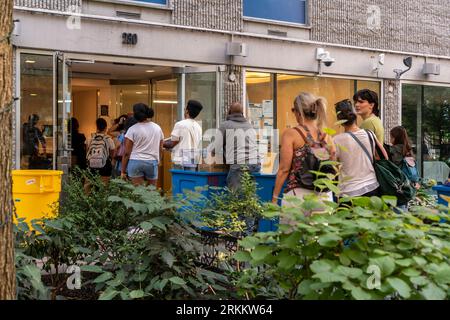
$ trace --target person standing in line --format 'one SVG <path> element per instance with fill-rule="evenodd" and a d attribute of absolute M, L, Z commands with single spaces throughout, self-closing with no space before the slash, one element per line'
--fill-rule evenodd
<path fill-rule="evenodd" d="M 28 156 L 28 169 L 49 169 L 46 157 L 47 154 L 45 138 L 40 128 L 38 128 L 38 124 L 41 118 L 36 114 L 31 114 L 28 119 L 28 122 L 23 124 L 23 155 Z M 40 150 L 39 145 L 43 146 L 42 147 L 43 153 L 44 154 L 40 155 Z"/>
<path fill-rule="evenodd" d="M 392 145 L 389 152 L 389 159 L 394 163 L 401 168 L 416 189 L 420 189 L 420 184 L 418 183 L 420 179 L 416 166 L 416 162 L 414 156 L 412 148 L 406 129 L 402 126 L 398 126 L 390 129 L 390 141 Z"/>
<path fill-rule="evenodd" d="M 111 177 L 112 173 L 112 158 L 114 157 L 115 147 L 113 139 L 108 135 L 106 133 L 107 128 L 107 124 L 106 120 L 102 118 L 98 118 L 96 121 L 97 132 L 92 135 L 92 139 L 89 141 L 88 145 L 86 159 L 87 157 L 87 165 L 90 170 L 93 174 L 99 174 L 101 178 L 104 183 L 108 183 Z"/>
<path fill-rule="evenodd" d="M 234 191 L 238 190 L 241 185 L 241 179 L 244 169 L 250 173 L 256 173 L 260 171 L 261 167 L 261 161 L 258 152 L 258 148 L 256 134 L 255 130 L 248 120 L 244 117 L 242 104 L 235 102 L 230 106 L 226 120 L 219 127 L 222 137 L 222 142 L 223 155 L 225 155 L 225 162 L 229 167 L 228 175 L 226 180 L 228 188 Z"/>
<path fill-rule="evenodd" d="M 171 139 L 164 141 L 163 147 L 167 149 L 172 149 L 172 156 L 173 168 L 181 170 L 194 171 L 196 170 L 196 165 L 200 161 L 199 157 L 201 148 L 202 132 L 202 128 L 195 119 L 197 118 L 203 108 L 202 104 L 195 100 L 189 100 L 184 111 L 184 119 L 176 123 L 171 133 Z M 194 160 L 192 164 L 183 165 L 183 152 L 192 152 L 194 156 Z"/>
<path fill-rule="evenodd" d="M 378 97 L 377 93 L 371 90 L 367 89 L 363 89 L 356 92 L 353 97 L 354 102 L 357 115 L 361 116 L 363 120 L 359 127 L 362 129 L 371 130 L 376 136 L 378 141 L 382 144 L 384 144 L 384 128 L 380 118 L 380 113 L 378 101 Z"/>
<path fill-rule="evenodd" d="M 364 196 L 368 197 L 375 196 L 380 196 L 379 185 L 372 162 L 373 156 L 373 152 L 369 138 L 369 134 L 366 130 L 362 129 L 356 124 L 357 116 L 356 112 L 350 100 L 344 100 L 336 103 L 335 108 L 338 121 L 345 120 L 342 125 L 346 131 L 333 137 L 336 148 L 336 155 L 337 159 L 341 164 L 341 169 L 339 177 L 339 188 L 341 193 L 336 196 Z M 386 158 L 387 154 L 380 142 L 376 141 Z M 371 154 L 367 155 L 365 150 Z M 360 144 L 364 145 L 364 150 Z"/>
<path fill-rule="evenodd" d="M 72 159 L 72 168 L 76 166 L 83 170 L 86 169 L 86 139 L 85 135 L 79 132 L 79 123 L 76 118 L 72 117 L 69 122 L 69 129 L 71 133 Z"/>
<path fill-rule="evenodd" d="M 301 93 L 294 99 L 294 106 L 292 110 L 298 123 L 296 127 L 287 129 L 283 134 L 281 138 L 280 155 L 280 163 L 273 193 L 272 202 L 276 204 L 282 188 L 287 178 L 287 186 L 284 191 L 286 196 L 294 196 L 301 199 L 306 195 L 313 194 L 317 194 L 323 200 L 333 201 L 332 191 L 328 192 L 318 193 L 305 187 L 297 176 L 297 174 L 307 167 L 306 158 L 313 153 L 313 149 L 321 148 L 323 152 L 328 154 L 328 159 L 333 160 L 335 151 L 331 140 L 327 134 L 322 132 L 321 129 L 326 122 L 326 102 L 324 98 L 316 97 L 312 94 L 308 93 Z M 283 199 L 283 206 L 287 204 Z"/>
<path fill-rule="evenodd" d="M 121 178 L 129 177 L 134 185 L 152 184 L 156 187 L 158 175 L 158 166 L 161 159 L 163 141 L 164 137 L 161 127 L 150 120 L 154 115 L 154 110 L 141 102 L 133 106 L 134 113 L 134 117 L 138 122 L 129 128 L 125 136 L 125 149 L 122 162 L 121 173 Z"/>
<path fill-rule="evenodd" d="M 108 134 L 112 137 L 115 144 L 115 154 L 114 158 L 112 162 L 113 168 L 113 177 L 120 176 L 120 165 L 122 158 L 124 150 L 124 131 L 125 123 L 128 117 L 127 115 L 122 115 L 113 121 L 113 125 L 107 130 Z"/>

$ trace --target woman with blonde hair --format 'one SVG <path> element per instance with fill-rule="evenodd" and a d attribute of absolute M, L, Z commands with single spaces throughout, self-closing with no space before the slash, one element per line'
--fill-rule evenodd
<path fill-rule="evenodd" d="M 283 134 L 281 138 L 280 155 L 280 163 L 274 188 L 272 202 L 276 204 L 282 188 L 287 178 L 287 186 L 284 191 L 286 196 L 294 196 L 303 199 L 304 196 L 310 194 L 318 194 L 322 199 L 326 200 L 333 201 L 332 192 L 318 192 L 314 187 L 313 182 L 316 178 L 314 174 L 310 173 L 310 170 L 314 170 L 312 163 L 317 158 L 321 160 L 329 160 L 334 158 L 334 147 L 328 135 L 321 131 L 326 122 L 326 100 L 321 97 L 317 97 L 312 94 L 302 92 L 294 100 L 292 111 L 298 123 L 296 127 L 287 129 Z"/>

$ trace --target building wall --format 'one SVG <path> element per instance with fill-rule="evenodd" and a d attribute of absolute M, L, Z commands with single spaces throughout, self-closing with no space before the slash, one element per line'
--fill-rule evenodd
<path fill-rule="evenodd" d="M 173 14 L 172 18 L 174 24 L 223 30 L 240 31 L 243 26 L 242 14 L 243 10 L 242 4 L 242 0 L 172 0 L 173 10 Z"/>
<path fill-rule="evenodd" d="M 449 26 L 450 12 L 449 0 L 423 0 L 419 1 L 403 0 L 392 1 L 388 0 L 375 1 L 371 0 L 310 0 L 311 17 L 310 22 L 312 27 L 311 38 L 317 41 L 391 50 L 450 56 L 450 30 Z M 379 8 L 379 26 L 377 22 L 377 14 L 372 14 L 370 5 L 375 9 Z M 373 21 L 371 17 L 375 17 L 375 24 L 367 23 Z"/>
<path fill-rule="evenodd" d="M 391 80 L 385 80 L 383 84 L 384 86 L 384 94 L 383 98 L 384 104 L 384 108 L 383 113 L 384 117 L 385 141 L 389 143 L 390 130 L 396 126 L 401 125 L 400 109 L 401 109 L 400 99 L 401 85 L 399 81 Z"/>

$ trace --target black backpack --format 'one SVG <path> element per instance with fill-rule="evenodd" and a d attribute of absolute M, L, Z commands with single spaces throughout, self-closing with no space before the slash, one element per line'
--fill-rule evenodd
<path fill-rule="evenodd" d="M 318 155 L 321 152 L 326 153 L 329 158 L 329 153 L 324 149 L 326 144 L 324 140 L 324 136 L 319 132 L 320 141 L 317 143 L 312 138 L 307 127 L 303 127 L 308 134 L 307 138 L 300 129 L 295 127 L 294 129 L 301 135 L 309 149 L 306 154 L 304 159 L 303 164 L 300 170 L 294 172 L 297 183 L 299 187 L 305 189 L 309 190 L 313 190 L 317 192 L 327 192 L 330 190 L 327 188 L 323 189 L 319 188 L 314 185 L 314 181 L 320 178 L 324 178 L 323 176 L 319 176 L 313 171 L 327 174 L 331 174 L 335 175 L 336 172 L 333 166 L 328 164 L 324 165 L 321 163 L 324 161 L 328 161 L 329 159 L 321 160 Z M 316 147 L 317 144 L 321 147 Z"/>

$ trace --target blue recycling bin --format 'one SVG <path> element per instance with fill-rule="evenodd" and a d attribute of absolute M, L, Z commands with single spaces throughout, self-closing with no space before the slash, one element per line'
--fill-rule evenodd
<path fill-rule="evenodd" d="M 437 186 L 433 186 L 432 189 L 437 192 L 438 198 L 438 203 L 443 205 L 445 206 L 449 206 L 449 201 L 444 198 L 450 199 L 450 186 L 440 185 L 435 185 Z"/>
<path fill-rule="evenodd" d="M 174 196 L 185 193 L 184 190 L 195 190 L 196 187 L 203 187 L 207 186 L 218 187 L 226 187 L 226 180 L 227 172 L 206 172 L 177 170 L 173 169 L 169 171 L 172 173 L 172 192 Z M 258 173 L 254 175 L 257 186 L 257 196 L 264 202 L 269 202 L 271 201 L 276 178 L 276 175 L 272 174 L 262 174 Z M 275 231 L 277 228 L 278 221 L 264 219 L 259 220 L 258 232 Z M 212 194 L 215 190 L 208 189 L 202 191 L 201 194 L 205 196 L 206 199 L 210 199 Z M 196 201 L 197 205 L 202 205 L 202 201 Z"/>

